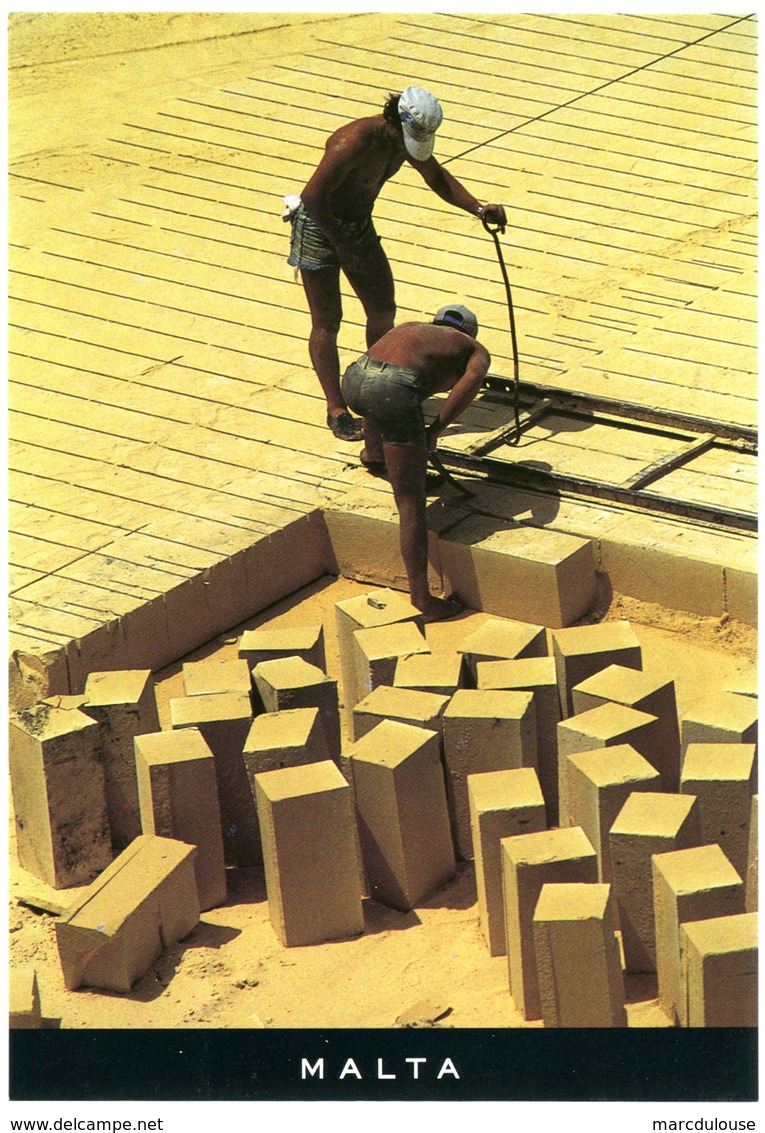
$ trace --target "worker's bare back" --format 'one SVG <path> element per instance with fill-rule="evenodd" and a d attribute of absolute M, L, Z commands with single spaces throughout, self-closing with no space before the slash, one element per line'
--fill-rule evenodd
<path fill-rule="evenodd" d="M 470 360 L 479 355 L 488 365 L 489 355 L 485 348 L 478 342 L 461 331 L 441 325 L 411 322 L 398 325 L 381 338 L 368 352 L 369 357 L 409 369 L 418 375 L 426 395 L 449 390 L 463 376 Z"/>
<path fill-rule="evenodd" d="M 408 156 L 401 135 L 381 114 L 351 122 L 334 132 L 327 141 L 323 158 L 301 194 L 309 213 L 318 195 L 328 201 L 332 214 L 339 219 L 356 220 L 368 217 L 383 185 L 400 169 Z"/>

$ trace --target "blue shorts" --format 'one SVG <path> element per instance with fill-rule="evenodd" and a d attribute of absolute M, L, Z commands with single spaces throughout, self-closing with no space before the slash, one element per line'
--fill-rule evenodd
<path fill-rule="evenodd" d="M 412 371 L 400 366 L 371 359 L 365 354 L 347 368 L 341 383 L 343 396 L 349 408 L 360 416 L 370 418 L 378 425 L 384 442 L 399 445 L 425 445 L 426 441 L 422 402 L 428 395 L 422 388 L 418 376 Z"/>
<path fill-rule="evenodd" d="M 290 254 L 287 262 L 292 266 L 302 270 L 314 270 L 331 266 L 339 266 L 340 262 L 333 245 L 306 212 L 302 203 L 290 218 L 292 229 Z M 380 238 L 375 229 L 371 217 L 358 221 L 337 221 L 349 243 L 361 254 L 366 254 L 381 244 Z"/>

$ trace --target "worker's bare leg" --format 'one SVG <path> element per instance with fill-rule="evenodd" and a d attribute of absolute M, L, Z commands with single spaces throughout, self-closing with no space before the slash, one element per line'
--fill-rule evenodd
<path fill-rule="evenodd" d="M 359 272 L 345 270 L 346 277 L 363 306 L 366 317 L 366 344 L 368 349 L 394 326 L 396 310 L 394 282 L 389 262 L 382 245 L 378 245 L 364 258 L 364 270 Z"/>
<path fill-rule="evenodd" d="M 400 545 L 409 584 L 410 595 L 413 605 L 423 613 L 426 623 L 455 616 L 462 608 L 461 603 L 432 596 L 428 584 L 428 536 L 426 522 L 426 491 L 427 452 L 424 445 L 395 445 L 383 442 L 383 452 L 400 518 Z"/>
<path fill-rule="evenodd" d="M 335 416 L 347 410 L 340 388 L 339 360 L 337 348 L 337 338 L 342 318 L 342 307 L 338 267 L 331 266 L 313 270 L 304 269 L 300 272 L 311 316 L 311 329 L 308 346 L 312 364 L 326 399 L 328 415 Z"/>

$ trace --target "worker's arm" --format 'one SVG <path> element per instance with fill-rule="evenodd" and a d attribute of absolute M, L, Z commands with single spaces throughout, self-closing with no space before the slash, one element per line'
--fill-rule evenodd
<path fill-rule="evenodd" d="M 429 451 L 435 449 L 439 435 L 468 407 L 480 390 L 489 368 L 491 360 L 489 352 L 479 343 L 474 341 L 463 375 L 453 385 L 436 418 L 428 425 L 426 432 Z"/>
<path fill-rule="evenodd" d="M 447 170 L 432 156 L 424 162 L 419 162 L 409 158 L 409 162 L 420 174 L 431 189 L 447 203 L 499 226 L 503 232 L 507 222 L 504 206 L 495 204 L 483 205 Z"/>

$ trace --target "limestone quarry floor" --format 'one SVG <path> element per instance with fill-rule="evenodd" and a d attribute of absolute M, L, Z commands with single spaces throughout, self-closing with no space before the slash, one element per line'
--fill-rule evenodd
<path fill-rule="evenodd" d="M 364 901 L 365 933 L 360 937 L 315 947 L 283 948 L 269 922 L 263 873 L 259 867 L 228 871 L 229 896 L 225 906 L 203 913 L 198 926 L 186 940 L 163 955 L 129 994 L 64 990 L 55 942 L 54 916 L 37 911 L 18 901 L 43 897 L 67 905 L 67 893 L 50 890 L 11 861 L 10 963 L 36 967 L 44 1017 L 64 1028 L 387 1028 L 405 1024 L 468 1028 L 512 1028 L 542 1025 L 523 1021 L 510 996 L 505 957 L 490 957 L 480 934 L 473 866 L 462 862 L 454 881 L 407 915 L 368 900 Z M 616 597 L 603 616 L 629 619 L 641 642 L 645 670 L 675 679 L 680 714 L 708 689 L 752 668 L 755 652 L 755 632 L 746 626 L 679 615 Z M 341 678 L 334 632 L 334 603 L 370 589 L 352 581 L 327 576 L 192 654 L 188 659 L 237 657 L 237 640 L 244 628 L 324 624 L 329 674 Z M 669 1023 L 657 1003 L 655 980 L 649 975 L 627 978 L 628 1018 L 630 1027 L 665 1027 Z M 426 627 L 431 648 L 449 650 L 468 627 L 475 628 L 489 615 L 468 612 L 452 622 Z M 162 727 L 167 726 L 167 701 L 181 692 L 181 663 L 158 674 L 157 695 Z"/>

